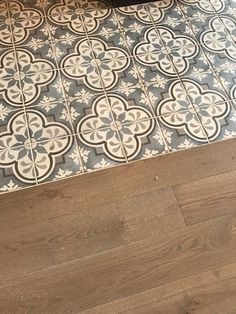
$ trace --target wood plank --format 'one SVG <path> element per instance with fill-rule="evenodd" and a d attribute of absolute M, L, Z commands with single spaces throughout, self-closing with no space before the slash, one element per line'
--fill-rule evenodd
<path fill-rule="evenodd" d="M 14 230 L 10 227 L 11 221 L 8 221 L 9 228 L 0 231 L 1 246 L 0 247 L 0 285 L 13 283 L 21 277 L 39 270 L 75 259 L 82 258 L 92 254 L 115 248 L 156 235 L 176 230 L 185 226 L 184 221 L 177 204 L 175 197 L 171 188 L 167 188 L 154 193 L 150 192 L 139 195 L 135 197 L 126 198 L 119 201 L 84 210 L 82 209 L 66 215 L 24 226 Z"/>
<path fill-rule="evenodd" d="M 235 309 L 236 301 L 236 291 L 235 287 L 236 269 L 236 262 L 211 271 L 205 272 L 170 283 L 148 290 L 144 292 L 135 294 L 128 297 L 116 300 L 112 302 L 95 307 L 91 309 L 80 312 L 82 314 L 105 314 L 109 313 L 122 314 L 141 314 L 162 313 L 175 314 L 192 313 L 190 306 L 195 304 L 194 313 L 204 314 L 215 313 L 231 313 L 229 309 Z M 216 290 L 218 288 L 218 294 L 212 294 L 211 292 Z M 225 289 L 228 284 L 233 284 L 230 290 L 229 287 Z M 217 299 L 213 298 L 217 295 Z M 198 300 L 196 303 L 196 296 Z"/>
<path fill-rule="evenodd" d="M 174 188 L 175 193 L 186 222 L 189 225 L 200 222 L 205 221 L 212 218 L 222 216 L 231 213 L 236 213 L 236 171 L 230 172 L 210 177 L 195 181 L 185 184 L 179 185 Z"/>
<path fill-rule="evenodd" d="M 235 139 L 206 145 L 157 157 L 142 161 L 133 162 L 124 167 L 118 167 L 113 169 L 113 184 L 115 192 L 123 196 L 141 193 L 145 191 L 155 190 L 162 188 L 185 183 L 202 178 L 223 173 L 229 171 L 236 170 L 236 139 Z"/>
<path fill-rule="evenodd" d="M 38 221 L 42 221 L 51 218 L 66 214 L 75 210 L 79 210 L 101 205 L 118 199 L 151 191 L 157 191 L 162 188 L 185 183 L 197 179 L 202 178 L 232 170 L 236 168 L 235 147 L 236 139 L 225 141 L 182 151 L 171 154 L 130 163 L 126 165 L 116 167 L 43 185 L 15 192 L 0 195 L 0 217 L 2 226 L 9 226 L 10 219 L 12 228 L 23 226 Z"/>
<path fill-rule="evenodd" d="M 236 263 L 236 216 L 229 215 L 204 223 L 185 228 L 174 232 L 134 243 L 122 248 L 106 252 L 89 258 L 60 265 L 34 274 L 24 281 L 12 286 L 0 288 L 0 303 L 3 309 L 11 303 L 14 307 L 11 312 L 16 313 L 32 311 L 36 313 L 74 313 L 84 310 L 124 297 L 188 277 L 193 276 L 201 272 L 213 270 L 227 264 Z"/>
<path fill-rule="evenodd" d="M 236 313 L 236 277 L 215 284 L 209 285 L 191 290 L 186 291 L 184 294 L 180 294 L 166 299 L 159 302 L 157 308 L 160 313 L 166 314 L 173 313 L 178 314 L 187 313 L 206 314 L 213 313 L 232 314 Z"/>
<path fill-rule="evenodd" d="M 35 187 L 1 195 L 0 196 L 0 210 L 1 230 L 11 228 L 12 229 L 39 221 L 43 221 L 49 219 L 70 213 L 77 210 L 81 211 L 86 209 L 104 204 L 116 200 L 116 196 L 113 189 L 111 179 L 112 177 L 109 172 L 100 171 L 95 173 L 76 177 Z"/>

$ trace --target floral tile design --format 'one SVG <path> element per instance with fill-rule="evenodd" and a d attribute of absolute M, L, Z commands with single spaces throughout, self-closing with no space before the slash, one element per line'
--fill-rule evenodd
<path fill-rule="evenodd" d="M 109 104 L 107 96 L 104 94 L 96 94 L 87 92 L 85 89 L 82 89 L 80 93 L 79 91 L 76 98 L 69 101 L 69 108 L 71 120 L 73 124 L 73 129 L 74 133 L 83 133 L 95 131 L 95 130 L 107 128 L 114 124 L 114 122 L 111 108 Z"/>
<path fill-rule="evenodd" d="M 77 134 L 77 137 L 79 148 L 83 163 L 85 171 L 91 171 L 91 170 L 113 165 L 121 164 L 126 162 L 126 157 L 124 148 L 121 141 L 120 135 L 118 131 L 119 126 L 115 123 L 108 128 L 103 128 L 95 129 L 91 131 Z"/>
<path fill-rule="evenodd" d="M 39 183 L 47 181 L 58 180 L 71 175 L 80 174 L 82 170 L 80 154 L 74 136 L 66 136 L 68 137 L 52 138 L 50 140 L 44 141 L 33 142 L 32 149 L 33 156 L 37 181 Z"/>
<path fill-rule="evenodd" d="M 178 79 L 176 80 L 171 80 L 166 82 L 162 82 L 162 84 L 158 83 L 153 83 L 148 86 L 147 89 L 150 101 L 153 108 L 156 116 L 164 115 L 173 114 L 180 111 L 184 111 L 193 109 L 193 106 L 183 82 Z"/>
<path fill-rule="evenodd" d="M 8 120 L 1 122 L 0 128 L 1 132 L 0 139 L 0 162 L 1 184 L 1 189 L 5 189 L 9 184 L 9 188 L 13 188 L 16 184 L 19 187 L 23 187 L 36 184 L 36 178 L 31 145 L 26 115 L 24 110 L 19 110 L 8 113 Z"/>
<path fill-rule="evenodd" d="M 158 124 L 156 119 L 150 119 L 146 120 L 142 119 L 143 120 L 136 120 L 131 123 L 125 124 L 120 124 L 119 129 L 121 140 L 123 144 L 128 161 L 129 161 L 151 157 L 168 152 L 168 149 L 166 144 L 161 130 Z"/>
<path fill-rule="evenodd" d="M 197 111 L 198 116 L 205 130 L 210 141 L 221 140 L 234 137 L 236 136 L 236 123 L 235 125 L 236 117 L 236 112 L 231 102 L 226 102 L 224 103 L 218 103 L 214 105 L 208 106 L 201 106 Z"/>
<path fill-rule="evenodd" d="M 195 110 L 191 109 L 190 110 L 182 111 L 171 114 L 165 115 L 158 118 L 162 132 L 167 143 L 169 151 L 173 151 L 194 147 L 198 145 L 205 144 L 209 142 L 207 135 L 199 119 Z"/>
<path fill-rule="evenodd" d="M 236 6 L 233 0 L 166 0 L 113 9 L 107 0 L 7 0 L 0 2 L 0 192 L 7 192 L 125 163 L 234 137 L 236 132 Z"/>
<path fill-rule="evenodd" d="M 59 102 L 53 102 L 49 100 L 42 102 L 38 105 L 27 107 L 25 111 L 27 116 L 27 120 L 30 136 L 35 139 L 41 141 L 50 139 L 52 137 L 57 137 L 68 136 L 73 133 L 71 118 L 71 113 L 67 103 Z"/>
<path fill-rule="evenodd" d="M 123 7 L 115 9 L 116 17 L 118 21 L 120 27 L 123 29 L 136 28 L 151 25 L 153 24 L 151 16 L 146 5 L 144 4 L 139 4 L 137 5 Z M 159 13 L 158 11 L 158 16 L 160 16 Z"/>

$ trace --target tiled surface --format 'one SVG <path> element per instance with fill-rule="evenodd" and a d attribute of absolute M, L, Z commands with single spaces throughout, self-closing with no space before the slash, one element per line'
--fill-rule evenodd
<path fill-rule="evenodd" d="M 1 0 L 0 5 L 0 192 L 6 192 L 104 168 L 200 145 L 236 136 L 236 6 L 234 0 L 170 0 L 153 2 L 148 4 L 112 9 L 107 1 L 103 0 Z"/>

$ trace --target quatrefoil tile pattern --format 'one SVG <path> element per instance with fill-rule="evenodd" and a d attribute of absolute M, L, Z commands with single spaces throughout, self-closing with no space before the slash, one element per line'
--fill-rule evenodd
<path fill-rule="evenodd" d="M 232 0 L 164 0 L 112 9 L 106 0 L 80 0 L 1 0 L 0 5 L 0 192 L 7 192 L 105 168 L 217 141 L 236 136 L 236 7 Z"/>

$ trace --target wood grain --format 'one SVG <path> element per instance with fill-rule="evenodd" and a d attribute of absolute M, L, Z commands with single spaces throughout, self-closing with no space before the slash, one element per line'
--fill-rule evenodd
<path fill-rule="evenodd" d="M 14 282 L 21 277 L 39 270 L 75 259 L 81 258 L 107 250 L 115 248 L 156 235 L 176 230 L 185 226 L 184 222 L 173 192 L 171 188 L 160 190 L 157 193 L 149 192 L 97 207 L 78 210 L 69 214 L 31 224 L 12 230 L 0 230 L 0 236 L 2 245 L 0 247 L 0 281 L 2 285 L 10 282 Z"/>
<path fill-rule="evenodd" d="M 43 185 L 36 187 L 11 193 L 4 194 L 0 196 L 0 207 L 1 229 L 14 228 L 66 214 L 70 212 L 102 205 L 125 197 L 138 195 L 146 192 L 155 191 L 167 187 L 188 182 L 213 175 L 236 169 L 235 146 L 236 140 L 233 139 L 179 152 L 172 154 L 135 162 L 125 165 L 68 179 Z"/>
<path fill-rule="evenodd" d="M 8 307 L 10 303 L 15 305 L 15 309 L 11 309 L 13 313 L 21 313 L 20 311 L 39 313 L 74 313 L 91 308 L 97 305 L 103 304 L 119 298 L 125 297 L 184 278 L 193 276 L 201 272 L 213 270 L 227 264 L 234 263 L 236 259 L 236 234 L 235 230 L 236 220 L 234 216 L 230 215 L 204 223 L 185 228 L 165 235 L 137 242 L 118 249 L 112 250 L 78 261 L 74 261 L 44 270 L 34 274 L 24 281 L 12 286 L 0 288 L 0 303 L 3 309 Z"/>
<path fill-rule="evenodd" d="M 200 222 L 205 221 L 212 218 L 222 216 L 231 213 L 236 213 L 236 171 L 230 172 L 206 178 L 177 186 L 174 187 L 175 194 L 186 222 L 189 225 Z"/>
<path fill-rule="evenodd" d="M 236 276 L 236 263 L 219 268 L 182 279 L 139 293 L 130 296 L 125 298 L 118 299 L 112 302 L 98 306 L 88 310 L 81 312 L 81 314 L 104 314 L 108 313 L 125 314 L 139 314 L 166 313 L 170 314 L 195 313 L 233 313 L 230 309 L 235 309 L 236 302 L 236 298 L 231 298 L 229 291 L 233 291 L 220 289 L 218 292 L 217 299 L 211 298 L 215 295 L 208 292 L 223 287 L 233 278 L 233 289 Z M 215 307 L 215 311 L 210 311 L 209 307 Z M 198 293 L 198 301 L 196 305 L 196 296 Z M 235 288 L 232 295 L 235 296 L 236 290 Z"/>
<path fill-rule="evenodd" d="M 0 196 L 0 313 L 7 314 L 45 313 L 49 314 L 82 313 L 121 313 L 216 314 L 235 314 L 236 242 L 235 184 L 236 170 L 234 139 L 168 155 L 140 161 L 117 167 Z"/>

